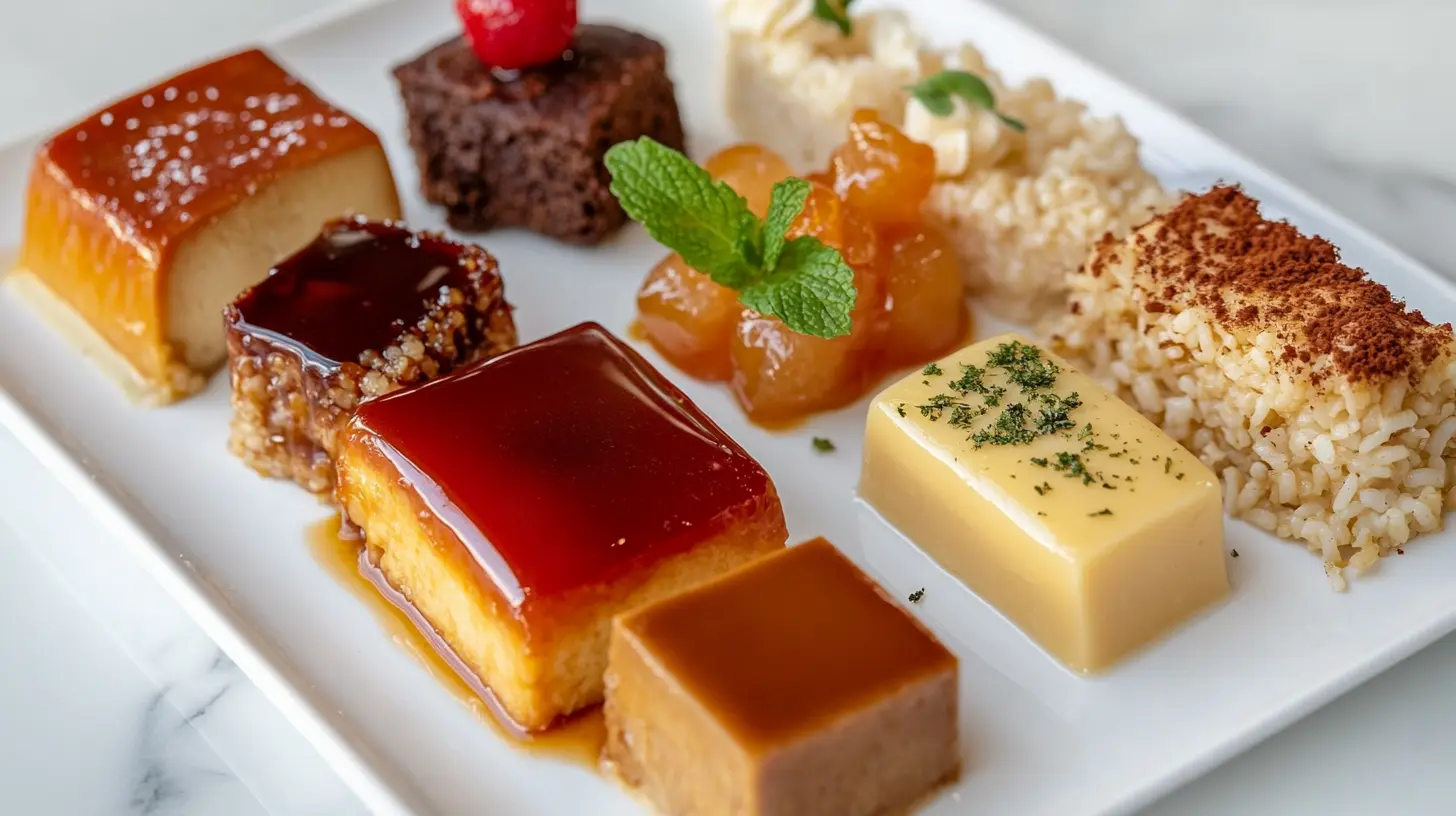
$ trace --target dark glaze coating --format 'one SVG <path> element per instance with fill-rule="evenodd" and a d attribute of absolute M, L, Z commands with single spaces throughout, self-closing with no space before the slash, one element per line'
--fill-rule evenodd
<path fill-rule="evenodd" d="M 329 222 L 316 240 L 271 270 L 268 278 L 242 294 L 228 311 L 228 323 L 235 329 L 296 350 L 309 364 L 333 369 L 343 362 L 358 362 L 363 351 L 384 349 L 396 343 L 403 333 L 424 314 L 447 286 L 470 291 L 472 274 L 491 265 L 482 250 L 452 242 L 438 235 L 415 233 L 400 226 L 357 218 Z"/>
<path fill-rule="evenodd" d="M 733 574 L 628 615 L 621 623 L 669 675 L 745 745 L 764 749 L 822 729 L 839 717 L 881 701 L 909 685 L 955 668 L 957 659 L 906 611 L 885 596 L 873 581 L 822 538 L 761 560 Z"/>
<path fill-rule="evenodd" d="M 518 613 L 528 602 L 610 582 L 634 569 L 691 548 L 754 512 L 774 489 L 762 467 L 633 350 L 595 323 L 586 323 L 427 384 L 372 400 L 361 407 L 349 431 L 388 459 L 416 493 L 419 503 L 456 534 L 495 589 Z"/>
<path fill-rule="evenodd" d="M 43 149 L 41 161 L 46 171 L 67 181 L 88 208 L 108 213 L 121 237 L 141 247 L 160 248 L 261 188 L 275 177 L 348 149 L 378 142 L 373 132 L 318 96 L 260 50 L 250 50 L 194 68 L 156 86 L 115 103 L 55 136 Z"/>

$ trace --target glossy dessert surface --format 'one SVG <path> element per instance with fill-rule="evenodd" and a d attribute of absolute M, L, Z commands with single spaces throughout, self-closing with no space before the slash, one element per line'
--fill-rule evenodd
<path fill-rule="evenodd" d="M 957 659 L 826 540 L 818 539 L 760 559 L 709 583 L 620 616 L 614 623 L 607 680 L 605 760 L 620 778 L 663 813 L 821 816 L 860 816 L 904 812 L 936 786 L 956 776 L 961 766 Z"/>
<path fill-rule="evenodd" d="M 875 397 L 867 421 L 860 494 L 936 561 L 1074 670 L 1104 669 L 1229 592 L 1223 550 L 1222 493 L 1213 472 L 1145 417 L 1059 358 L 1014 334 L 979 341 L 902 380 Z"/>
<path fill-rule="evenodd" d="M 677 367 L 698 378 L 727 381 L 752 420 L 774 426 L 853 402 L 890 370 L 935 358 L 962 343 L 971 329 L 963 279 L 955 251 L 937 228 L 920 217 L 920 208 L 933 182 L 934 154 L 930 147 L 914 142 L 869 112 L 861 112 L 849 126 L 846 142 L 835 153 L 828 169 L 808 176 L 813 186 L 805 206 L 788 231 L 791 236 L 809 235 L 836 249 L 853 269 L 856 298 L 850 335 L 826 339 L 791 332 L 780 320 L 743 308 L 734 292 L 686 265 L 678 254 L 671 255 L 651 270 L 638 292 L 638 321 L 651 344 Z M 753 213 L 764 217 L 773 185 L 793 173 L 784 159 L 757 145 L 743 144 L 719 151 L 703 167 L 744 197 Z"/>
<path fill-rule="evenodd" d="M 494 262 L 478 248 L 459 244 L 435 235 L 416 233 L 398 225 L 355 219 L 330 221 L 316 240 L 275 267 L 268 278 L 239 297 L 229 311 L 229 321 L 235 328 L 299 350 L 310 364 L 331 368 L 346 362 L 359 362 L 360 353 L 392 346 L 451 288 L 463 290 L 471 285 L 472 276 L 494 273 Z"/>
<path fill-rule="evenodd" d="M 398 197 L 385 153 L 370 129 L 327 102 L 259 50 L 249 50 L 202 65 L 113 104 L 53 137 L 38 150 L 30 177 L 20 266 L 36 284 L 34 302 L 60 317 L 58 327 L 133 396 L 144 402 L 170 402 L 197 391 L 228 354 L 218 314 L 240 291 L 262 279 L 270 267 L 312 239 L 323 221 L 352 212 L 383 219 L 399 218 Z"/>
<path fill-rule="evenodd" d="M 666 600 L 627 617 L 622 624 L 643 651 L 649 652 L 681 687 L 749 749 L 768 748 L 825 727 L 844 714 L 869 705 L 909 685 L 954 667 L 957 659 L 828 542 L 817 538 L 697 589 Z"/>
<path fill-rule="evenodd" d="M 772 484 L 760 465 L 633 351 L 596 324 L 583 324 L 423 387 L 373 400 L 358 411 L 353 432 L 381 451 L 407 479 L 421 504 L 453 530 L 498 593 L 513 606 L 609 581 L 638 566 L 683 551 L 756 512 L 773 494 Z"/>
<path fill-rule="evenodd" d="M 55 136 L 43 149 L 41 165 L 46 173 L 63 178 L 85 208 L 105 214 L 121 236 L 136 244 L 156 250 L 254 192 L 273 177 L 305 166 L 326 156 L 378 142 L 366 126 L 315 94 L 262 51 L 254 49 L 198 66 L 146 91 L 117 102 Z"/>

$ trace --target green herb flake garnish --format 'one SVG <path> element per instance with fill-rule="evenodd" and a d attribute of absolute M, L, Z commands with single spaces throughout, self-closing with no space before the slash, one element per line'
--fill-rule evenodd
<path fill-rule="evenodd" d="M 1088 513 L 1089 517 L 1111 516 L 1114 514 L 1110 508 L 1105 508 L 1101 510 L 1093 513 Z"/>
<path fill-rule="evenodd" d="M 925 593 L 925 588 L 920 588 L 909 594 L 908 601 L 912 603 L 918 603 L 923 597 Z"/>
<path fill-rule="evenodd" d="M 815 450 L 822 453 L 826 453 L 835 451 L 836 447 L 831 439 L 820 437 L 812 437 L 812 445 Z"/>
<path fill-rule="evenodd" d="M 1043 496 L 1052 491 L 1052 486 L 1048 483 L 1044 481 L 1041 485 L 1035 486 L 1034 489 L 1038 494 Z"/>
<path fill-rule="evenodd" d="M 944 373 L 940 366 L 936 363 L 932 362 L 924 367 L 921 374 L 928 376 L 940 376 Z"/>
<path fill-rule="evenodd" d="M 787 229 L 799 215 L 809 194 L 810 183 L 798 178 L 783 179 L 774 186 L 767 218 L 761 220 L 749 210 L 745 199 L 725 183 L 718 181 L 681 153 L 646 137 L 613 145 L 606 153 L 605 163 L 612 176 L 611 190 L 629 216 L 641 223 L 655 240 L 682 256 L 687 265 L 709 276 L 714 282 L 737 291 L 743 306 L 780 319 L 790 330 L 827 339 L 850 334 L 850 315 L 857 297 L 852 270 L 837 250 L 810 236 L 787 238 Z"/>
<path fill-rule="evenodd" d="M 854 0 L 813 0 L 813 16 L 821 20 L 834 24 L 840 31 L 842 36 L 847 37 L 853 33 L 853 24 L 849 14 L 849 8 Z"/>
<path fill-rule="evenodd" d="M 935 74 L 905 89 L 931 113 L 938 117 L 950 116 L 955 111 L 954 98 L 958 97 L 972 107 L 990 111 L 1009 127 L 1019 132 L 1025 132 L 1025 124 L 996 110 L 994 92 L 982 78 L 967 71 L 948 69 Z M 816 16 L 817 7 L 822 0 L 816 0 Z"/>
<path fill-rule="evenodd" d="M 1165 460 L 1165 474 L 1170 472 L 1172 464 L 1171 457 Z"/>
<path fill-rule="evenodd" d="M 1020 403 L 1013 403 L 1005 408 L 997 417 L 992 427 L 977 432 L 970 437 L 978 449 L 986 444 L 1001 445 L 1009 445 L 1028 444 L 1035 439 L 1036 435 L 1033 431 L 1025 427 L 1026 420 L 1030 415 L 1030 411 Z"/>

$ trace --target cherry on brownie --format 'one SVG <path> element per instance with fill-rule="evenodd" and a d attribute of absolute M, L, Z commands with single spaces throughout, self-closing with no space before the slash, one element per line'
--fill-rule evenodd
<path fill-rule="evenodd" d="M 580 25 L 565 51 L 544 64 L 509 69 L 485 64 L 480 57 L 504 52 L 494 47 L 507 39 L 496 28 L 483 38 L 479 22 L 465 17 L 471 35 L 452 38 L 393 70 L 406 108 L 411 145 L 416 157 L 424 198 L 446 208 L 448 224 L 461 231 L 478 232 L 500 227 L 522 227 L 571 243 L 598 244 L 626 222 L 626 216 L 609 189 L 610 176 L 603 164 L 604 152 L 615 143 L 647 136 L 680 151 L 684 146 L 683 130 L 663 47 L 646 36 L 609 25 Z M 501 59 L 513 62 L 520 56 L 509 48 Z"/>

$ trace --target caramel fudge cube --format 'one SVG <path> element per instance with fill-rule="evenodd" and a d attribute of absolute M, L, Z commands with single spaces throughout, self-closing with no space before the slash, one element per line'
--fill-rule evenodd
<path fill-rule="evenodd" d="M 16 280 L 138 399 L 166 403 L 196 391 L 227 356 L 218 316 L 239 291 L 262 278 L 270 266 L 308 242 L 325 220 L 351 212 L 396 219 L 400 210 L 386 157 L 376 136 L 365 126 L 321 98 L 259 50 L 250 50 L 198 67 L 112 105 L 53 137 L 38 150 L 30 180 L 20 265 L 25 273 Z"/>
<path fill-rule="evenodd" d="M 574 711 L 601 701 L 611 616 L 714 577 L 784 545 L 787 533 L 777 491 L 763 468 L 633 350 L 595 324 L 584 324 L 433 381 L 363 403 L 346 428 L 337 461 L 339 502 L 364 534 L 368 557 L 490 692 L 505 717 L 526 731 L 540 730 Z"/>
<path fill-rule="evenodd" d="M 435 234 L 413 232 L 398 225 L 355 218 L 330 221 L 317 239 L 273 269 L 266 279 L 241 294 L 225 312 L 233 409 L 229 449 L 250 467 L 266 476 L 291 479 L 320 496 L 331 496 L 335 482 L 333 465 L 339 433 L 362 401 L 443 375 L 458 367 L 502 352 L 516 345 L 516 332 L 495 259 L 478 247 L 455 243 Z"/>
<path fill-rule="evenodd" d="M 608 733 L 605 756 L 625 782 L 638 788 L 662 813 L 723 816 L 847 816 L 899 812 L 960 770 L 956 658 L 827 541 L 818 539 L 764 559 L 706 585 L 623 615 L 613 625 L 605 709 Z"/>
<path fill-rule="evenodd" d="M 604 152 L 615 143 L 647 136 L 681 151 L 685 138 L 663 47 L 648 37 L 608 25 L 581 25 L 570 50 L 556 63 L 503 74 L 483 66 L 463 36 L 447 41 L 394 70 L 409 120 L 409 132 L 425 198 L 446 208 L 449 225 L 463 231 L 483 231 L 498 227 L 523 227 L 571 243 L 596 244 L 625 223 L 626 216 L 609 189 L 610 177 L 603 164 Z"/>

